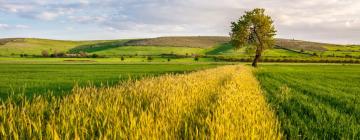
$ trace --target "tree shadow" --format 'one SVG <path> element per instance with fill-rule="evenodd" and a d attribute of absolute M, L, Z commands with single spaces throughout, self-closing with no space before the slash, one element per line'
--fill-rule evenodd
<path fill-rule="evenodd" d="M 128 40 L 114 40 L 116 41 L 103 42 L 99 43 L 89 44 L 77 46 L 69 50 L 69 53 L 81 53 L 79 52 L 91 53 L 106 50 L 120 47 L 125 46 L 126 42 L 130 41 Z"/>
<path fill-rule="evenodd" d="M 233 45 L 232 45 L 229 43 L 223 43 L 219 45 L 218 44 L 218 48 L 217 46 L 216 48 L 212 50 L 207 52 L 206 55 L 218 55 L 229 50 L 234 49 Z"/>

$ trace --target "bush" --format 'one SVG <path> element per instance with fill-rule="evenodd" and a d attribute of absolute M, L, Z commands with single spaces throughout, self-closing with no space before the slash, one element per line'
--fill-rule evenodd
<path fill-rule="evenodd" d="M 94 58 L 98 58 L 100 56 L 96 54 L 92 54 L 91 57 Z"/>
<path fill-rule="evenodd" d="M 199 61 L 199 57 L 197 56 L 195 56 L 194 59 L 194 61 Z"/>
<path fill-rule="evenodd" d="M 121 56 L 121 61 L 124 61 L 125 60 L 124 56 Z"/>
<path fill-rule="evenodd" d="M 45 50 L 44 49 L 41 53 L 42 56 L 44 57 L 48 57 L 49 56 L 49 52 Z"/>
<path fill-rule="evenodd" d="M 149 61 L 150 61 L 154 59 L 150 56 L 148 56 L 147 59 Z"/>
<path fill-rule="evenodd" d="M 87 57 L 87 54 L 84 52 L 82 51 L 78 54 L 82 57 Z"/>
<path fill-rule="evenodd" d="M 169 62 L 172 60 L 169 58 L 166 60 Z"/>

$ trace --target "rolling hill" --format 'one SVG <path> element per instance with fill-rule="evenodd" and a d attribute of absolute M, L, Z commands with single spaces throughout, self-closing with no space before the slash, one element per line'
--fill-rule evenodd
<path fill-rule="evenodd" d="M 0 39 L 0 56 L 10 57 L 13 56 L 19 56 L 20 54 L 37 55 L 41 55 L 41 52 L 45 50 L 50 53 L 57 52 L 76 53 L 85 52 L 91 54 L 97 54 L 112 57 L 110 56 L 129 55 L 155 55 L 168 54 L 189 55 L 193 54 L 204 55 L 246 56 L 249 56 L 244 49 L 233 49 L 233 46 L 228 43 L 230 39 L 229 37 L 221 36 L 218 37 L 214 36 L 180 36 L 176 37 L 163 37 L 143 39 L 111 40 L 89 41 L 73 41 L 55 40 L 26 38 L 18 38 Z M 331 57 L 338 56 L 360 57 L 360 46 L 354 45 L 340 45 L 287 39 L 276 39 L 276 43 L 275 47 L 265 52 L 263 56 L 269 56 L 274 57 L 278 56 L 283 57 L 298 57 L 321 56 L 327 56 Z"/>

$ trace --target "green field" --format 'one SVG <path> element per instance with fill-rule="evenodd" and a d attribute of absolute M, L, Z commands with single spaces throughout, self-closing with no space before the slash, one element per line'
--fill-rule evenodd
<path fill-rule="evenodd" d="M 247 58 L 253 56 L 252 53 L 248 53 L 245 48 L 235 49 L 229 42 L 229 37 L 159 37 L 161 38 L 139 39 L 109 40 L 91 41 L 73 41 L 53 40 L 28 38 L 10 39 L 0 39 L 0 57 L 19 57 L 25 53 L 27 58 L 32 57 L 41 57 L 43 51 L 50 53 L 48 54 L 64 53 L 71 57 L 80 53 L 87 53 L 89 58 L 94 54 L 100 55 L 102 57 L 118 57 L 123 55 L 132 56 L 146 56 L 150 55 L 155 56 L 159 56 L 165 54 L 181 55 L 190 57 L 194 55 L 198 55 L 219 56 L 231 58 Z M 360 46 L 356 45 L 341 45 L 320 43 L 285 39 L 276 39 L 276 45 L 272 48 L 264 51 L 263 56 L 272 60 L 276 59 L 289 58 L 298 60 L 305 59 L 343 59 L 344 57 L 354 59 L 360 59 Z"/>
<path fill-rule="evenodd" d="M 145 76 L 154 76 L 166 73 L 182 73 L 185 71 L 190 71 L 214 67 L 218 65 L 198 64 L 181 65 L 177 64 L 123 64 L 119 65 L 113 64 L 96 64 L 92 65 L 86 64 L 0 64 L 0 97 L 6 97 L 12 92 L 16 94 L 24 93 L 29 96 L 33 94 L 48 94 L 51 90 L 55 95 L 70 91 L 76 83 L 83 86 L 91 84 L 98 86 L 102 85 L 112 85 L 117 83 L 130 77 L 135 78 L 139 78 Z"/>
<path fill-rule="evenodd" d="M 277 112 L 278 118 L 281 122 L 282 128 L 287 138 L 292 139 L 356 139 L 360 138 L 360 69 L 360 65 L 262 65 L 256 74 L 265 92 L 269 102 Z"/>
<path fill-rule="evenodd" d="M 102 55 L 112 56 L 129 55 L 157 55 L 166 54 L 189 55 L 196 54 L 201 55 L 199 54 L 204 54 L 206 50 L 202 48 L 198 48 L 180 47 L 171 47 L 153 46 L 125 46 L 121 47 L 118 47 L 116 48 L 99 51 L 94 52 L 94 53 Z"/>
<path fill-rule="evenodd" d="M 41 55 L 41 52 L 45 50 L 49 52 L 49 53 L 58 52 L 66 52 L 71 49 L 74 48 L 81 46 L 92 44 L 97 44 L 102 43 L 108 41 L 68 41 L 56 40 L 40 39 L 27 38 L 23 39 L 17 39 L 2 45 L 0 45 L 0 56 L 14 56 L 19 57 L 20 54 L 37 55 Z"/>
<path fill-rule="evenodd" d="M 177 64 L 182 63 L 180 64 L 187 63 L 185 64 L 193 63 L 197 64 L 202 63 L 220 63 L 218 62 L 214 62 L 214 58 L 200 58 L 196 62 L 193 57 L 181 58 L 176 58 L 170 57 L 170 58 L 158 56 L 151 56 L 151 60 L 146 56 L 139 56 L 135 57 L 131 56 L 124 56 L 124 60 L 121 60 L 121 57 L 103 58 L 10 58 L 1 58 L 0 56 L 0 64 L 135 64 L 169 64 Z M 219 62 L 222 63 L 229 63 L 227 62 Z"/>
<path fill-rule="evenodd" d="M 216 55 L 227 56 L 246 57 L 252 56 L 253 53 L 250 53 L 246 52 L 246 48 L 234 49 L 233 46 L 227 43 L 228 44 L 222 44 L 207 52 L 208 55 Z M 292 57 L 308 57 L 309 55 L 283 49 L 273 48 L 274 49 L 265 50 L 264 54 L 262 55 L 265 57 L 281 57 L 285 56 Z"/>

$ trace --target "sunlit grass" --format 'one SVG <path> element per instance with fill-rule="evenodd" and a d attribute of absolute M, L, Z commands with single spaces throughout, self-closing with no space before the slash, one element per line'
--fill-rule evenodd
<path fill-rule="evenodd" d="M 129 81 L 115 87 L 101 88 L 90 87 L 86 88 L 75 88 L 70 95 L 60 98 L 53 97 L 49 99 L 39 96 L 30 101 L 23 98 L 12 98 L 0 104 L 0 137 L 7 139 L 89 139 L 97 138 L 107 139 L 221 139 L 280 139 L 281 135 L 276 118 L 266 103 L 258 84 L 252 73 L 252 69 L 244 66 L 225 66 L 219 68 L 178 75 L 167 75 L 135 81 Z"/>

